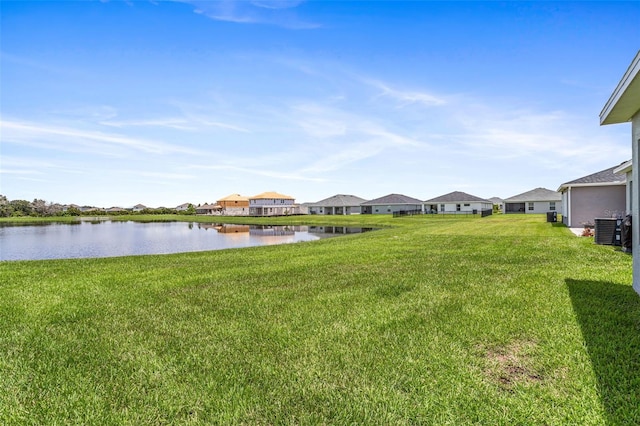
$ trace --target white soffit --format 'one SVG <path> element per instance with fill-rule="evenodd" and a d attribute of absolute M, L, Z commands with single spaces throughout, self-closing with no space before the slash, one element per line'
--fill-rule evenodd
<path fill-rule="evenodd" d="M 610 97 L 600 114 L 600 125 L 629 122 L 635 114 L 640 111 L 640 51 L 639 51 Z"/>
<path fill-rule="evenodd" d="M 617 174 L 621 174 L 631 172 L 633 167 L 632 160 L 630 160 L 623 163 L 615 169 L 614 168 L 613 173 Z"/>

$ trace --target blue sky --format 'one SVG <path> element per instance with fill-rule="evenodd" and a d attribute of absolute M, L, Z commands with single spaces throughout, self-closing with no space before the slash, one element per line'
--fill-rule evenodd
<path fill-rule="evenodd" d="M 126 207 L 141 203 L 152 207 L 211 202 L 235 192 L 249 196 L 270 190 L 293 196 L 297 202 L 315 202 L 341 192 L 371 199 L 395 192 L 426 200 L 455 190 L 483 197 L 509 197 L 537 187 L 557 189 L 560 184 L 612 166 L 631 158 L 630 125 L 599 126 L 599 113 L 640 46 L 640 2 L 530 2 L 202 1 L 1 1 L 0 88 L 1 193 L 12 199 L 43 199 L 53 202 Z"/>

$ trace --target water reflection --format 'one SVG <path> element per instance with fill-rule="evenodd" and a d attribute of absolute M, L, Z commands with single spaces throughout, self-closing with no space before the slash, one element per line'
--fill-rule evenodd
<path fill-rule="evenodd" d="M 374 228 L 347 227 L 327 226 L 309 226 L 308 228 L 309 232 L 313 233 L 324 234 L 355 234 L 374 230 Z"/>
<path fill-rule="evenodd" d="M 134 222 L 95 220 L 85 220 L 74 222 L 65 222 L 20 224 L 0 223 L 0 260 L 21 260 L 104 257 L 150 254 L 158 254 L 213 250 L 289 243 L 315 240 L 328 237 L 369 231 L 373 228 L 302 226 L 278 226 L 185 222 Z"/>

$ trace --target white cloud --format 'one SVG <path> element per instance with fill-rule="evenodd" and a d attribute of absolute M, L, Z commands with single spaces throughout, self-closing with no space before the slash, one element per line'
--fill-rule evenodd
<path fill-rule="evenodd" d="M 101 148 L 110 147 L 121 148 L 153 154 L 171 154 L 180 153 L 198 155 L 198 151 L 177 145 L 168 144 L 161 141 L 143 139 L 118 134 L 106 133 L 94 130 L 88 130 L 22 121 L 0 120 L 0 129 L 2 133 L 3 142 L 28 145 L 49 149 L 71 152 L 91 150 L 96 155 L 114 155 L 114 152 L 101 150 Z"/>

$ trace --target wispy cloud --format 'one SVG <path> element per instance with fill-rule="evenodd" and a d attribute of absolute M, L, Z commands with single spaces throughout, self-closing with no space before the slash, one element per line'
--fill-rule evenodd
<path fill-rule="evenodd" d="M 272 25 L 290 29 L 313 29 L 321 27 L 321 25 L 300 18 L 294 9 L 304 3 L 304 1 L 292 0 L 273 0 L 251 1 L 225 0 L 212 1 L 206 0 L 173 0 L 181 3 L 185 3 L 191 5 L 196 13 L 202 14 L 214 20 L 230 22 L 242 24 L 261 24 Z"/>
<path fill-rule="evenodd" d="M 2 174 L 21 175 L 40 175 L 44 174 L 40 171 L 27 169 L 14 168 L 3 166 L 0 170 L 1 175 Z"/>
<path fill-rule="evenodd" d="M 364 79 L 363 82 L 379 90 L 378 97 L 386 97 L 398 102 L 399 106 L 402 107 L 414 104 L 419 104 L 430 107 L 443 105 L 447 103 L 446 99 L 441 96 L 437 96 L 424 91 L 412 90 L 402 90 L 392 87 L 388 84 L 377 80 Z"/>
<path fill-rule="evenodd" d="M 106 126 L 121 128 L 126 127 L 162 127 L 180 130 L 193 131 L 197 129 L 197 127 L 190 125 L 187 120 L 178 118 L 168 118 L 166 119 L 158 119 L 136 120 L 118 120 L 100 121 L 99 124 Z"/>
<path fill-rule="evenodd" d="M 401 146 L 426 148 L 430 146 L 425 142 L 417 140 L 409 136 L 396 133 L 377 126 L 369 126 L 362 131 L 368 135 L 375 137 L 380 140 L 385 142 L 386 146 L 397 148 Z"/>
<path fill-rule="evenodd" d="M 118 109 L 108 105 L 83 105 L 79 106 L 52 110 L 48 112 L 48 114 L 75 120 L 92 121 L 109 120 L 118 116 Z"/>
<path fill-rule="evenodd" d="M 374 157 L 380 154 L 385 148 L 384 144 L 377 142 L 372 143 L 368 141 L 360 143 L 353 144 L 347 147 L 335 148 L 335 150 L 327 152 L 324 156 L 314 161 L 309 165 L 300 170 L 300 173 L 306 174 L 324 173 L 339 170 L 350 164 L 358 162 L 368 158 Z"/>
<path fill-rule="evenodd" d="M 321 173 L 340 170 L 349 165 L 377 157 L 385 158 L 402 158 L 404 154 L 399 152 L 399 148 L 423 149 L 429 145 L 403 135 L 394 133 L 388 130 L 375 127 L 359 128 L 356 138 L 359 142 L 339 142 L 323 148 L 321 154 L 307 166 L 301 168 L 300 173 Z"/>
<path fill-rule="evenodd" d="M 174 153 L 193 154 L 199 154 L 199 151 L 177 145 L 168 144 L 161 141 L 150 140 L 92 130 L 87 130 L 23 121 L 4 120 L 0 121 L 3 142 L 29 145 L 49 149 L 71 152 L 90 149 L 97 155 L 114 155 L 109 151 L 103 151 L 99 149 L 109 146 L 153 154 L 170 154 Z"/>
<path fill-rule="evenodd" d="M 390 145 L 425 146 L 424 142 L 415 139 L 406 134 L 390 131 L 387 127 L 387 122 L 393 121 L 392 116 L 385 116 L 384 112 L 375 112 L 346 105 L 338 107 L 329 102 L 324 104 L 310 102 L 303 104 L 296 104 L 290 107 L 289 119 L 305 131 L 308 136 L 320 138 L 333 138 L 347 137 L 352 140 L 375 137 L 386 140 Z"/>
<path fill-rule="evenodd" d="M 331 109 L 316 103 L 296 104 L 290 108 L 293 114 L 292 118 L 297 126 L 298 126 L 308 135 L 315 138 L 328 138 L 342 136 L 346 135 L 348 129 L 347 118 L 344 112 Z"/>
<path fill-rule="evenodd" d="M 542 112 L 531 110 L 524 110 L 501 108 L 497 110 L 484 108 L 482 116 L 475 111 L 467 111 L 467 117 L 460 120 L 460 129 L 467 132 L 456 137 L 465 146 L 481 156 L 487 155 L 493 158 L 531 158 L 535 156 L 539 160 L 546 160 L 564 164 L 572 158 L 576 161 L 589 162 L 602 157 L 603 136 L 595 136 L 587 121 L 561 111 Z M 469 114 L 475 117 L 470 119 Z"/>
<path fill-rule="evenodd" d="M 4 154 L 2 157 L 2 166 L 0 169 L 0 173 L 15 174 L 44 174 L 49 172 L 79 174 L 84 173 L 78 165 L 70 165 L 64 162 L 60 163 L 52 160 L 39 158 L 32 156 L 28 156 L 18 157 L 11 155 Z"/>
<path fill-rule="evenodd" d="M 429 148 L 429 144 L 411 136 L 408 131 L 398 131 L 390 130 L 386 123 L 388 118 L 369 112 L 364 109 L 358 111 L 347 107 L 343 108 L 331 104 L 307 103 L 293 105 L 290 110 L 289 119 L 299 127 L 307 137 L 315 141 L 313 145 L 311 159 L 306 166 L 301 167 L 300 172 L 312 174 L 339 170 L 351 164 L 385 155 L 394 156 L 401 155 L 401 150 L 423 150 Z"/>
<path fill-rule="evenodd" d="M 177 130 L 194 131 L 200 130 L 204 127 L 212 127 L 239 132 L 248 133 L 247 129 L 237 126 L 231 124 L 203 119 L 196 119 L 192 117 L 190 118 L 164 118 L 152 119 L 130 120 L 116 120 L 100 121 L 99 124 L 112 127 L 124 128 L 125 127 L 160 127 L 169 128 Z"/>
<path fill-rule="evenodd" d="M 591 164 L 600 163 L 608 156 L 614 165 L 628 149 L 618 141 L 604 140 L 593 120 L 571 114 L 561 110 L 545 110 L 532 108 L 518 99 L 503 99 L 481 98 L 459 93 L 447 93 L 435 95 L 428 89 L 420 88 L 409 90 L 398 89 L 396 84 L 373 78 L 357 76 L 353 79 L 377 90 L 376 98 L 382 97 L 394 100 L 400 108 L 401 114 L 394 114 L 393 104 L 386 108 L 382 107 L 378 110 L 376 123 L 401 123 L 405 120 L 411 120 L 406 127 L 397 126 L 401 130 L 387 134 L 382 129 L 381 136 L 388 140 L 405 141 L 411 144 L 449 153 L 448 158 L 467 158 L 494 163 L 508 161 L 505 167 L 513 167 L 509 164 L 529 164 L 533 162 L 552 169 L 571 168 L 573 164 Z M 603 145 L 613 147 L 605 152 L 601 149 Z M 420 141 L 415 141 L 414 134 L 420 134 Z M 425 106 L 430 108 L 428 115 L 424 114 Z"/>

